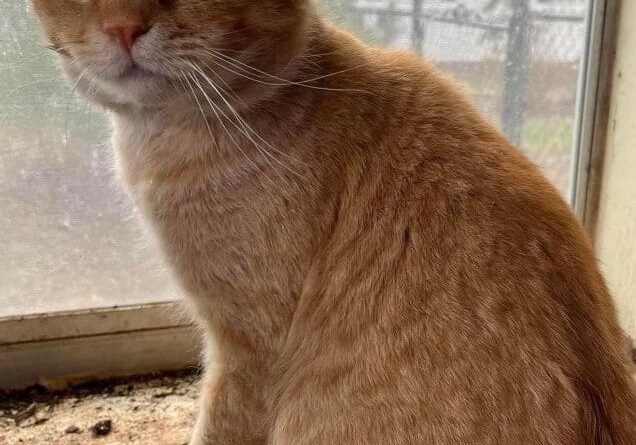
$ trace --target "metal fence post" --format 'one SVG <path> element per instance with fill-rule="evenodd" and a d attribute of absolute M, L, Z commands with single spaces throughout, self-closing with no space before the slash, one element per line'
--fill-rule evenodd
<path fill-rule="evenodd" d="M 413 0 L 412 19 L 412 46 L 418 55 L 422 55 L 423 51 L 424 37 L 423 8 L 423 0 Z"/>
<path fill-rule="evenodd" d="M 509 22 L 505 64 L 503 100 L 502 119 L 502 127 L 507 136 L 516 144 L 521 143 L 525 111 L 527 107 L 530 57 L 530 40 L 531 18 L 527 0 L 515 0 L 513 7 L 513 11 Z"/>

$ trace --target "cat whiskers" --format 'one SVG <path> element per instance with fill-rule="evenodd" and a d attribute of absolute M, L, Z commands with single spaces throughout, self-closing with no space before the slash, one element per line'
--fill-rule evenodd
<path fill-rule="evenodd" d="M 218 65 L 229 72 L 244 78 L 264 85 L 277 86 L 294 85 L 319 90 L 339 92 L 367 92 L 366 90 L 341 88 L 335 88 L 312 85 L 313 82 L 331 77 L 351 71 L 360 67 L 346 69 L 335 72 L 297 81 L 292 81 L 267 72 L 254 67 L 228 55 L 215 50 L 207 49 L 204 52 L 213 57 Z M 263 79 L 273 79 L 271 80 L 261 80 Z"/>
<path fill-rule="evenodd" d="M 236 147 L 250 162 L 254 167 L 262 172 L 271 184 L 275 186 L 275 181 L 268 175 L 266 171 L 258 167 L 249 156 L 249 154 L 245 153 L 241 147 L 239 142 L 235 139 L 232 133 L 232 129 L 230 129 L 223 123 L 223 117 L 241 134 L 247 138 L 258 152 L 262 155 L 264 160 L 280 178 L 284 180 L 284 178 L 270 160 L 273 156 L 259 146 L 259 145 L 247 132 L 245 128 L 241 128 L 240 122 L 244 122 L 236 113 L 232 107 L 223 97 L 217 89 L 214 91 L 224 100 L 227 107 L 233 115 L 229 116 L 221 107 L 213 102 L 199 81 L 190 73 L 189 75 L 192 80 L 205 97 L 208 103 L 219 120 L 219 122 Z M 239 123 L 231 118 L 234 117 Z"/>
<path fill-rule="evenodd" d="M 88 69 L 89 68 L 84 68 L 80 73 L 78 76 L 78 77 L 72 86 L 71 90 L 71 94 L 73 94 L 76 90 L 80 83 L 83 79 L 84 75 L 87 73 Z M 89 84 L 91 83 L 90 80 L 88 80 Z"/>
<path fill-rule="evenodd" d="M 70 54 L 68 50 L 61 46 L 49 45 L 44 45 L 45 48 L 55 52 L 55 53 L 60 54 L 64 56 L 70 57 Z"/>
<path fill-rule="evenodd" d="M 298 162 L 298 161 L 275 147 L 267 141 L 246 122 L 226 98 L 215 83 L 211 80 L 200 67 L 189 61 L 185 61 L 194 71 L 206 81 L 223 102 L 233 116 L 236 121 L 230 120 L 224 112 L 223 114 L 233 125 L 239 131 L 254 145 L 257 150 L 267 158 L 272 160 L 293 174 L 299 177 L 303 177 L 300 173 L 293 169 L 287 164 L 283 162 L 267 150 L 268 148 L 277 154 L 285 157 L 291 162 Z M 262 148 L 259 143 L 253 138 L 257 139 L 266 146 Z M 207 65 L 205 66 L 214 73 Z M 270 163 L 273 169 L 275 167 Z"/>
<path fill-rule="evenodd" d="M 55 77 L 53 78 L 41 79 L 21 84 L 12 90 L 8 92 L 7 96 L 11 97 L 11 96 L 25 88 L 27 88 L 31 86 L 49 82 L 54 82 L 59 80 L 59 77 Z"/>
<path fill-rule="evenodd" d="M 243 100 L 220 75 L 206 64 L 200 60 L 200 63 L 216 77 L 226 88 L 222 88 L 217 85 L 221 91 L 226 91 L 234 97 L 241 106 L 247 106 Z"/>
<path fill-rule="evenodd" d="M 58 81 L 61 77 L 53 77 L 51 78 L 34 80 L 34 81 L 24 83 L 18 86 L 12 90 L 8 92 L 9 97 L 20 91 L 25 88 L 43 83 L 53 82 Z M 68 63 L 71 65 L 78 63 L 77 59 L 72 57 Z M 32 59 L 26 59 L 23 61 L 34 60 Z"/>
<path fill-rule="evenodd" d="M 67 95 L 66 104 L 65 120 L 64 133 L 64 140 L 66 148 L 68 148 L 69 136 L 69 122 L 70 106 L 71 98 L 74 94 L 81 81 L 83 80 L 84 76 L 88 70 L 88 68 L 84 68 L 79 74 L 76 80 L 71 87 Z M 74 58 L 71 62 L 71 64 L 77 64 L 77 62 Z M 89 88 L 90 90 L 91 83 L 89 79 Z"/>
<path fill-rule="evenodd" d="M 267 174 L 264 170 L 257 165 L 241 147 L 239 143 L 234 137 L 232 133 L 225 125 L 219 113 L 220 109 L 211 100 L 200 84 L 192 74 L 188 72 L 180 71 L 181 76 L 177 78 L 181 81 L 185 81 L 199 109 L 211 139 L 215 145 L 217 144 L 211 126 L 194 89 L 193 84 L 196 85 L 203 95 L 210 106 L 211 110 L 224 130 L 227 136 L 232 142 L 235 147 L 252 167 L 259 171 L 261 171 L 268 180 L 274 184 L 274 181 Z"/>

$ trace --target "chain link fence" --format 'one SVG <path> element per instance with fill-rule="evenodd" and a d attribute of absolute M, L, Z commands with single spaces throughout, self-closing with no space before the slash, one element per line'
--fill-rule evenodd
<path fill-rule="evenodd" d="M 351 0 L 323 0 L 322 4 L 335 19 L 366 40 L 385 46 L 412 50 L 427 58 L 462 82 L 480 108 L 515 143 L 537 162 L 566 197 L 570 186 L 577 97 L 579 76 L 586 38 L 586 20 L 589 4 L 587 0 Z"/>

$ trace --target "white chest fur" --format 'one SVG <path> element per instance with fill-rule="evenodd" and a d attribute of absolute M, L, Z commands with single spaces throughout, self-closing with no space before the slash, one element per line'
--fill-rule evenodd
<path fill-rule="evenodd" d="M 271 180 L 274 175 L 263 177 L 252 166 L 259 161 L 248 161 L 222 138 L 213 138 L 204 126 L 187 120 L 168 122 L 157 117 L 133 119 L 115 118 L 114 140 L 120 177 L 157 236 L 167 259 L 184 287 L 200 307 L 210 307 L 210 313 L 224 314 L 234 321 L 244 320 L 246 326 L 255 323 L 269 325 L 287 311 L 291 317 L 294 296 L 298 293 L 309 265 L 310 253 L 314 246 L 312 219 L 302 215 L 309 211 L 310 201 L 303 198 L 304 191 L 298 183 L 284 182 L 278 187 Z M 267 300 L 266 308 L 257 309 L 254 301 Z"/>

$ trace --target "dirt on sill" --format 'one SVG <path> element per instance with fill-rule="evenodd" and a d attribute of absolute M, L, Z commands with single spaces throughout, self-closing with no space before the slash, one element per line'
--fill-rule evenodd
<path fill-rule="evenodd" d="M 52 392 L 38 386 L 21 391 L 0 393 L 0 444 L 7 445 L 180 445 L 187 444 L 195 416 L 198 389 L 196 372 L 180 372 L 82 384 L 63 391 Z"/>
<path fill-rule="evenodd" d="M 0 393 L 0 445 L 187 445 L 191 428 L 194 422 L 198 389 L 196 373 L 191 371 L 94 382 L 80 385 L 67 390 L 54 392 L 38 386 L 22 391 Z"/>

